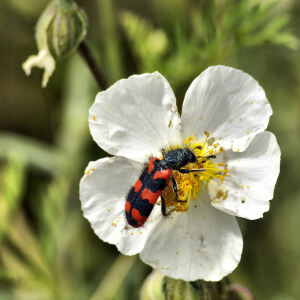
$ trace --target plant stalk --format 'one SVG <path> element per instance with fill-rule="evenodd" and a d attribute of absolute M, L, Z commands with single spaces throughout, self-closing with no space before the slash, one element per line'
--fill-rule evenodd
<path fill-rule="evenodd" d="M 78 50 L 80 54 L 85 61 L 93 75 L 100 89 L 103 90 L 107 89 L 108 86 L 107 81 L 103 73 L 97 63 L 95 58 L 92 53 L 86 41 L 83 41 L 79 46 Z"/>

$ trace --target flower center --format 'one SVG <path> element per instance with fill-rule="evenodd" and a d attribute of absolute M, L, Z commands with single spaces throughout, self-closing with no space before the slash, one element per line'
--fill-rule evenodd
<path fill-rule="evenodd" d="M 172 174 L 176 181 L 178 193 L 178 200 L 176 200 L 174 189 L 171 182 L 165 189 L 163 193 L 164 200 L 167 207 L 170 207 L 177 212 L 187 211 L 189 206 L 190 199 L 197 200 L 197 195 L 200 191 L 203 185 L 211 179 L 215 177 L 219 178 L 222 182 L 224 180 L 224 176 L 228 175 L 228 170 L 224 163 L 216 162 L 217 155 L 224 150 L 223 148 L 214 143 L 214 139 L 209 137 L 209 133 L 205 131 L 206 137 L 202 142 L 195 142 L 193 136 L 188 137 L 185 141 L 185 146 L 191 149 L 197 158 L 197 162 L 186 165 L 183 169 L 194 170 L 202 170 L 202 171 L 186 173 L 182 173 L 173 169 Z"/>

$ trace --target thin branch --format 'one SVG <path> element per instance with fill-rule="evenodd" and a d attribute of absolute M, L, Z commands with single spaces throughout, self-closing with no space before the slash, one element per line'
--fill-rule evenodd
<path fill-rule="evenodd" d="M 98 86 L 103 90 L 107 89 L 108 86 L 107 81 L 104 75 L 98 65 L 95 58 L 91 52 L 89 47 L 85 41 L 84 41 L 79 45 L 78 50 L 79 52 L 87 64 L 94 77 L 97 82 Z"/>

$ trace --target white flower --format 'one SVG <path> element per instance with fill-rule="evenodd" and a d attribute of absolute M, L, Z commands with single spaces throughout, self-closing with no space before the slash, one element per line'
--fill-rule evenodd
<path fill-rule="evenodd" d="M 243 242 L 235 216 L 251 219 L 260 218 L 269 208 L 269 201 L 273 196 L 274 186 L 279 173 L 280 151 L 274 135 L 266 130 L 272 111 L 263 90 L 253 78 L 244 72 L 226 66 L 215 66 L 207 69 L 194 80 L 186 93 L 180 118 L 177 110 L 175 96 L 166 79 L 158 73 L 135 75 L 117 82 L 107 90 L 99 93 L 90 110 L 89 122 L 91 134 L 98 145 L 114 157 L 100 159 L 94 162 L 90 162 L 80 184 L 80 197 L 84 215 L 89 221 L 96 234 L 104 241 L 116 245 L 122 254 L 133 255 L 139 253 L 142 260 L 170 277 L 191 281 L 198 279 L 217 281 L 234 270 L 240 260 Z M 180 175 L 177 171 L 172 171 L 179 188 L 179 196 L 189 201 L 177 204 L 172 199 L 170 189 L 165 194 L 169 208 L 175 210 L 167 217 L 162 217 L 159 200 L 144 226 L 140 228 L 132 228 L 126 222 L 124 210 L 125 198 L 131 186 L 136 182 L 150 154 L 160 158 L 162 148 L 175 144 L 193 147 L 201 145 L 203 149 L 197 149 L 199 156 L 215 154 L 216 158 L 204 160 L 200 159 L 197 165 L 205 168 L 206 172 Z"/>

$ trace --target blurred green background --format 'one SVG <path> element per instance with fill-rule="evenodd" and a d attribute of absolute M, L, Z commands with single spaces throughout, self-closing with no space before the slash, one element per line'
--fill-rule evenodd
<path fill-rule="evenodd" d="M 34 26 L 48 0 L 1 0 L 0 5 L 0 185 L 0 299 L 138 299 L 141 285 L 151 270 L 136 257 L 125 257 L 118 254 L 115 247 L 104 243 L 96 237 L 81 212 L 78 194 L 78 183 L 88 162 L 107 155 L 93 142 L 88 130 L 88 110 L 99 90 L 93 77 L 80 56 L 76 53 L 64 61 L 57 62 L 57 67 L 46 89 L 40 88 L 42 71 L 34 69 L 30 77 L 26 77 L 20 65 L 30 55 L 37 52 L 34 37 Z M 180 108 L 186 90 L 193 78 L 210 65 L 223 64 L 242 69 L 258 80 L 265 90 L 274 112 L 268 129 L 276 134 L 282 153 L 281 170 L 270 212 L 266 213 L 263 219 L 252 221 L 239 220 L 244 235 L 244 251 L 240 265 L 229 278 L 233 282 L 245 285 L 260 299 L 285 300 L 300 299 L 300 216 L 299 160 L 300 146 L 300 53 L 298 39 L 300 35 L 300 2 L 296 0 L 277 1 L 239 0 L 122 0 L 114 1 L 102 0 L 82 1 L 77 2 L 86 10 L 89 21 L 87 40 L 110 84 L 131 74 L 158 70 L 168 79 L 176 94 Z"/>

